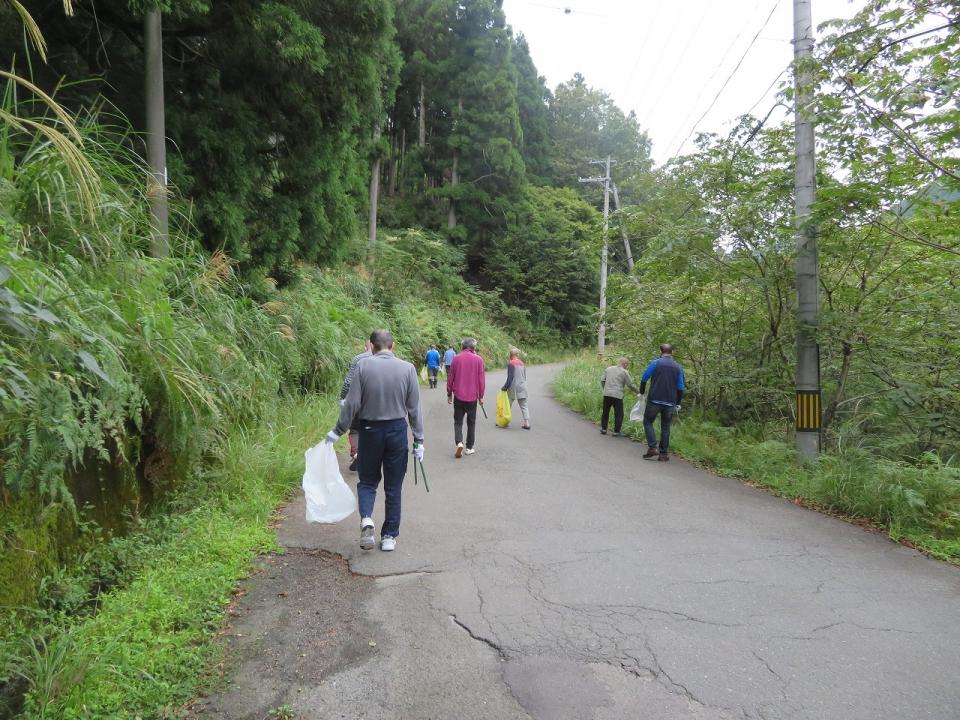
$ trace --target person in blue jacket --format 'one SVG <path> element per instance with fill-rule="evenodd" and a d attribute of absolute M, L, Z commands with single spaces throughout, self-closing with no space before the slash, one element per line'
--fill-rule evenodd
<path fill-rule="evenodd" d="M 640 389 L 641 395 L 645 392 L 647 383 L 650 382 L 650 390 L 646 403 L 643 422 L 648 448 L 643 457 L 648 460 L 657 457 L 658 461 L 669 461 L 669 441 L 671 421 L 674 413 L 680 410 L 682 395 L 685 389 L 683 369 L 673 358 L 673 349 L 671 344 L 665 343 L 660 346 L 661 356 L 648 365 L 641 379 Z M 659 414 L 660 420 L 660 440 L 658 449 L 656 435 L 653 424 Z"/>
<path fill-rule="evenodd" d="M 448 346 L 444 354 L 443 359 L 445 373 L 449 376 L 450 368 L 456 355 L 456 352 L 448 342 Z"/>
<path fill-rule="evenodd" d="M 429 385 L 430 389 L 438 387 L 438 381 L 437 377 L 440 365 L 441 357 L 436 345 L 432 344 L 426 355 L 425 359 L 428 373 Z"/>

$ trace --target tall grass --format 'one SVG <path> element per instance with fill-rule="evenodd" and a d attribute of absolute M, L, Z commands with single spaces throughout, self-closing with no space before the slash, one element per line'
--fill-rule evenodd
<path fill-rule="evenodd" d="M 252 556 L 276 548 L 271 519 L 274 511 L 302 474 L 302 454 L 334 420 L 337 404 L 332 397 L 319 396 L 278 402 L 255 429 L 234 428 L 222 438 L 222 461 L 191 477 L 178 495 L 169 499 L 164 512 L 148 518 L 135 541 L 118 541 L 136 556 L 136 570 L 125 582 L 98 596 L 96 613 L 56 616 L 8 648 L 7 661 L 29 684 L 23 716 L 42 718 L 100 717 L 173 717 L 177 708 L 190 698 L 219 649 L 210 641 L 221 625 L 224 611 L 237 580 L 247 574 Z"/>
<path fill-rule="evenodd" d="M 826 454 L 814 465 L 801 464 L 782 426 L 748 423 L 738 427 L 724 427 L 688 407 L 671 429 L 671 447 L 692 461 L 728 475 L 765 487 L 785 496 L 800 499 L 821 509 L 870 522 L 884 528 L 892 538 L 906 541 L 941 559 L 960 563 L 960 468 L 943 462 L 933 454 L 924 457 L 920 465 L 895 462 L 858 449 Z M 554 391 L 559 401 L 599 422 L 601 407 L 599 379 L 604 363 L 591 359 L 581 359 L 565 367 L 554 382 Z M 643 440 L 642 424 L 627 422 L 626 432 L 639 441 Z"/>

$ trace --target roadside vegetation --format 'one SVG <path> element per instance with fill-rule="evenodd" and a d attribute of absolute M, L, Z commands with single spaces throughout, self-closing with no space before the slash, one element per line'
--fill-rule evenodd
<path fill-rule="evenodd" d="M 960 467 L 944 462 L 935 452 L 910 462 L 886 459 L 869 450 L 855 446 L 843 447 L 822 456 L 815 464 L 800 464 L 793 444 L 782 424 L 747 420 L 733 425 L 722 424 L 696 401 L 699 394 L 698 380 L 688 375 L 691 386 L 684 399 L 684 407 L 671 429 L 671 448 L 694 463 L 798 501 L 802 504 L 882 529 L 894 540 L 903 541 L 937 558 L 960 564 Z M 564 367 L 554 382 L 555 397 L 566 405 L 599 423 L 603 396 L 599 382 L 603 369 L 617 360 L 613 355 L 604 363 L 594 357 L 580 359 Z M 642 423 L 625 420 L 624 433 L 645 446 Z M 631 370 L 636 377 L 652 358 L 631 351 L 624 352 L 633 362 Z M 628 393 L 625 403 L 628 407 L 634 397 Z M 678 354 L 677 360 L 684 364 L 686 359 Z"/>

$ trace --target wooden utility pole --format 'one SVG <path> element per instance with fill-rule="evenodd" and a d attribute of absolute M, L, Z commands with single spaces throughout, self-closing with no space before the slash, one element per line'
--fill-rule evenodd
<path fill-rule="evenodd" d="M 169 252 L 168 194 L 165 141 L 165 109 L 164 98 L 161 13 L 157 6 L 147 9 L 144 19 L 146 123 L 146 144 L 148 173 L 146 194 L 150 204 L 152 225 L 151 253 L 156 257 L 167 257 Z"/>
<path fill-rule="evenodd" d="M 629 272 L 632 272 L 634 266 L 634 262 L 632 252 L 627 233 L 621 218 L 620 228 L 625 250 L 626 258 Z M 619 213 L 621 209 L 619 194 L 617 186 L 614 183 L 612 187 L 615 206 L 616 211 Z"/>
<path fill-rule="evenodd" d="M 613 162 L 609 154 L 605 161 L 595 160 L 591 164 L 605 165 L 605 175 L 601 177 L 579 178 L 579 182 L 590 182 L 603 183 L 604 189 L 604 203 L 603 242 L 601 254 L 600 291 L 598 341 L 598 353 L 604 353 L 606 341 L 606 330 L 605 316 L 606 312 L 606 293 L 608 269 L 608 258 L 609 250 L 608 246 L 609 232 L 609 200 L 611 185 L 610 169 Z"/>
<path fill-rule="evenodd" d="M 818 457 L 821 444 L 821 399 L 819 353 L 817 334 L 819 319 L 817 230 L 814 222 L 812 209 L 816 199 L 814 105 L 814 82 L 811 66 L 814 42 L 810 0 L 793 0 L 794 31 L 795 135 L 796 154 L 795 183 L 796 279 L 798 299 L 797 319 L 796 406 L 796 447 L 802 459 L 809 460 Z"/>

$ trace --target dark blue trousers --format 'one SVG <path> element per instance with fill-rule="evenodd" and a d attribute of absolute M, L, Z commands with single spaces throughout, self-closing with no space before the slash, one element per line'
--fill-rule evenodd
<path fill-rule="evenodd" d="M 381 537 L 386 534 L 398 538 L 401 515 L 401 496 L 403 480 L 407 469 L 408 455 L 407 423 L 405 419 L 383 421 L 360 421 L 358 443 L 358 501 L 361 518 L 372 517 L 379 483 L 383 480 L 385 500 L 385 519 L 381 529 Z"/>
<path fill-rule="evenodd" d="M 668 453 L 671 424 L 673 413 L 673 406 L 656 404 L 648 401 L 645 407 L 643 422 L 648 448 L 657 448 L 657 443 L 654 422 L 659 414 L 660 420 L 660 434 L 659 453 Z"/>

